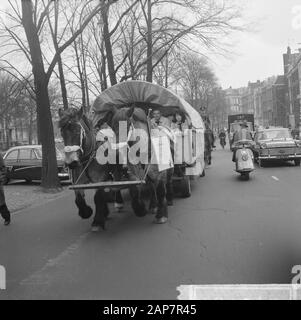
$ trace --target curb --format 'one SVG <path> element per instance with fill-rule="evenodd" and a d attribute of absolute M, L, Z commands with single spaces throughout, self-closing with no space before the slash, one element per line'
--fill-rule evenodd
<path fill-rule="evenodd" d="M 62 190 L 61 194 L 56 197 L 54 197 L 50 199 L 44 199 L 41 201 L 39 201 L 36 203 L 24 205 L 24 206 L 11 210 L 12 216 L 15 215 L 17 215 L 30 208 L 36 208 L 47 204 L 53 201 L 55 201 L 61 199 L 69 195 L 68 191 L 71 191 L 67 189 L 63 191 Z"/>

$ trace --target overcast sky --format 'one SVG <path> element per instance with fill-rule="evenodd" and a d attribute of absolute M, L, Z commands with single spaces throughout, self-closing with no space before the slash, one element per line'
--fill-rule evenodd
<path fill-rule="evenodd" d="M 263 80 L 271 76 L 283 73 L 282 55 L 286 50 L 289 43 L 294 51 L 301 46 L 301 0 L 236 0 L 243 4 L 247 21 L 256 21 L 256 29 L 255 31 L 237 35 L 235 39 L 235 44 L 232 48 L 234 53 L 231 58 L 227 59 L 220 57 L 211 56 L 211 60 L 214 66 L 217 75 L 223 88 L 246 86 L 249 81 Z M 293 13 L 293 8 L 299 8 L 299 28 L 293 25 L 298 15 L 298 13 Z M 8 0 L 0 0 L 0 9 L 7 7 Z"/>
<path fill-rule="evenodd" d="M 246 11 L 250 18 L 257 21 L 257 31 L 253 33 L 247 33 L 239 36 L 236 44 L 233 48 L 235 54 L 231 60 L 216 58 L 214 60 L 216 72 L 220 80 L 221 85 L 225 88 L 230 86 L 235 87 L 246 86 L 249 81 L 264 80 L 265 78 L 283 73 L 282 55 L 286 50 L 289 43 L 294 51 L 299 47 L 301 48 L 301 0 L 241 0 L 246 2 Z M 299 7 L 299 11 L 300 19 L 296 21 L 296 17 L 298 17 L 298 13 L 293 13 L 293 7 L 296 11 L 296 7 Z"/>

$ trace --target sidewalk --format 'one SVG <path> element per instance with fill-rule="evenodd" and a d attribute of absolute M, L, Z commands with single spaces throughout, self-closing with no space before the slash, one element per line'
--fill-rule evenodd
<path fill-rule="evenodd" d="M 7 205 L 9 209 L 12 213 L 32 206 L 42 205 L 48 202 L 65 196 L 69 190 L 68 191 L 68 186 L 64 185 L 63 187 L 63 191 L 56 193 L 43 193 L 38 183 L 36 184 L 29 184 L 22 182 L 18 183 L 9 184 L 4 186 L 5 194 Z"/>

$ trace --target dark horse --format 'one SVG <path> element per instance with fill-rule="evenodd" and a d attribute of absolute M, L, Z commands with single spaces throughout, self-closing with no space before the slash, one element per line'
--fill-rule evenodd
<path fill-rule="evenodd" d="M 157 207 L 156 214 L 155 223 L 162 224 L 167 222 L 168 213 L 166 197 L 167 193 L 166 187 L 168 184 L 168 169 L 160 172 L 158 165 L 150 163 L 150 158 L 149 163 L 145 164 L 140 163 L 136 164 L 132 164 L 131 161 L 127 161 L 128 175 L 129 180 L 137 180 L 145 178 L 153 193 L 155 201 L 155 206 Z M 115 133 L 117 140 L 119 136 L 119 123 L 122 121 L 127 123 L 127 135 L 131 127 L 133 131 L 138 129 L 143 130 L 146 134 L 147 138 L 146 142 L 150 148 L 150 135 L 149 126 L 146 115 L 142 109 L 133 107 L 129 108 L 125 107 L 119 109 L 115 109 L 114 113 L 106 119 L 107 122 Z M 144 216 L 148 213 L 142 197 L 142 186 L 134 186 L 130 188 L 130 192 L 133 210 L 137 216 Z M 129 146 L 133 145 L 136 141 L 127 141 Z M 121 141 L 117 141 L 117 143 Z"/>
<path fill-rule="evenodd" d="M 78 110 L 73 108 L 69 109 L 64 111 L 60 109 L 59 114 L 60 119 L 59 124 L 65 147 L 65 164 L 70 168 L 73 183 L 83 184 L 100 182 L 110 180 L 111 176 L 109 165 L 100 165 L 95 159 L 96 140 L 92 125 L 88 118 L 83 113 L 82 109 Z M 92 225 L 92 231 L 98 231 L 100 227 L 105 229 L 105 222 L 109 214 L 108 203 L 108 193 L 102 189 L 98 189 L 95 194 L 94 198 L 95 206 L 95 214 Z M 84 219 L 88 219 L 92 216 L 93 212 L 92 208 L 86 204 L 84 190 L 75 190 L 75 202 L 79 210 L 79 216 Z"/>

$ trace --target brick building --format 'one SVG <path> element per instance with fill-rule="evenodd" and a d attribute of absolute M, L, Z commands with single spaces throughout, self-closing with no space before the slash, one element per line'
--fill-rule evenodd
<path fill-rule="evenodd" d="M 299 129 L 301 126 L 300 116 L 301 98 L 300 94 L 301 92 L 301 48 L 298 53 L 292 53 L 290 48 L 288 46 L 287 53 L 283 55 L 284 68 L 285 76 L 287 80 L 288 90 L 288 107 L 287 114 L 289 121 L 290 126 L 294 129 Z"/>
<path fill-rule="evenodd" d="M 261 82 L 259 80 L 255 83 L 249 82 L 247 87 L 242 97 L 242 113 L 251 114 L 255 114 L 255 108 L 256 110 L 255 103 L 255 91 L 261 86 Z"/>
<path fill-rule="evenodd" d="M 227 115 L 234 114 L 238 114 L 242 113 L 242 97 L 245 91 L 245 88 L 240 88 L 234 89 L 231 87 L 228 89 L 224 90 L 226 105 L 226 111 Z"/>
<path fill-rule="evenodd" d="M 262 120 L 262 125 L 267 126 L 279 126 L 288 127 L 288 120 L 286 116 L 287 110 L 287 85 L 285 77 L 282 75 L 270 78 L 263 82 L 261 89 L 261 104 Z"/>

